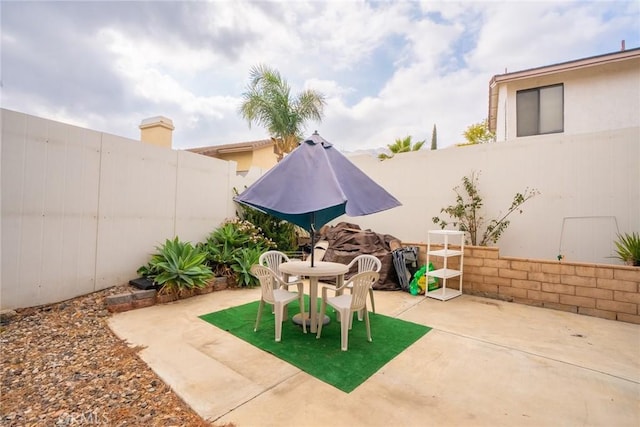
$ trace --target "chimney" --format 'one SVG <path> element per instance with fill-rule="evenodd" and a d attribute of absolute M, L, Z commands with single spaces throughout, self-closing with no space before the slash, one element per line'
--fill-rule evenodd
<path fill-rule="evenodd" d="M 621 40 L 621 51 L 625 51 L 625 40 L 623 40 L 625 39 Z"/>
<path fill-rule="evenodd" d="M 142 142 L 153 144 L 171 149 L 172 147 L 172 133 L 174 129 L 172 120 L 163 116 L 157 116 L 149 118 L 143 120 L 140 125 L 141 134 L 140 138 Z"/>

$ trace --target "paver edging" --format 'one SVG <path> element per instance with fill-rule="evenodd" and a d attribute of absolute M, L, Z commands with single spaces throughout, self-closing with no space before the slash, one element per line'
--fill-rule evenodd
<path fill-rule="evenodd" d="M 193 292 L 185 293 L 180 296 L 172 294 L 160 294 L 156 289 L 139 290 L 135 290 L 105 297 L 105 306 L 109 312 L 116 313 L 123 312 L 139 308 L 148 307 L 157 304 L 169 303 L 180 299 L 184 299 L 226 289 L 228 286 L 226 277 L 214 277 L 206 287 L 198 289 Z"/>

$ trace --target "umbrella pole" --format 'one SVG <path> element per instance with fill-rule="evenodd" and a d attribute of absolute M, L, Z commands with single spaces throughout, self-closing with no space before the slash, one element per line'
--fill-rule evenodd
<path fill-rule="evenodd" d="M 314 262 L 315 242 L 315 215 L 316 214 L 312 213 L 311 230 L 311 267 L 314 267 Z"/>
<path fill-rule="evenodd" d="M 314 249 L 315 241 L 314 243 L 314 238 L 312 235 L 311 242 L 311 267 L 315 266 L 314 265 Z"/>

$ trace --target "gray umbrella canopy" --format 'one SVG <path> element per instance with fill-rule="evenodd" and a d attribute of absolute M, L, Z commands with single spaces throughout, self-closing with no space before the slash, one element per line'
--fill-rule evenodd
<path fill-rule="evenodd" d="M 304 141 L 281 161 L 239 195 L 234 200 L 300 226 L 310 232 L 313 238 L 315 231 L 330 221 L 344 214 L 351 216 L 362 216 L 390 209 L 402 205 L 399 201 L 355 166 L 330 143 L 316 132 Z"/>

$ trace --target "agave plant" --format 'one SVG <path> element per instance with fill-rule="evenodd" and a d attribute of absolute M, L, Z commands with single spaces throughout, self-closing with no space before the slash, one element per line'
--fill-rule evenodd
<path fill-rule="evenodd" d="M 618 239 L 615 243 L 617 257 L 627 264 L 635 266 L 640 266 L 640 234 L 635 232 L 631 233 L 625 233 L 624 235 L 618 234 Z"/>
<path fill-rule="evenodd" d="M 242 287 L 252 287 L 257 285 L 258 279 L 251 274 L 251 268 L 254 264 L 258 264 L 260 255 L 263 251 L 263 249 L 259 247 L 252 247 L 250 248 L 242 248 L 234 257 L 235 263 L 231 266 L 236 275 L 238 285 Z"/>
<path fill-rule="evenodd" d="M 180 294 L 192 289 L 204 287 L 209 279 L 213 278 L 213 272 L 206 264 L 206 253 L 195 247 L 190 242 L 181 242 L 177 236 L 173 240 L 167 239 L 164 245 L 157 247 L 158 252 L 153 254 L 148 264 L 139 268 L 138 273 L 152 280 L 161 286 L 160 293 L 168 294 L 173 293 Z"/>
<path fill-rule="evenodd" d="M 222 225 L 212 232 L 204 243 L 198 245 L 198 248 L 206 253 L 207 262 L 217 275 L 230 277 L 241 285 L 251 285 L 242 274 L 243 267 L 239 265 L 239 260 L 247 259 L 245 248 L 253 248 L 258 254 L 276 246 L 273 242 L 264 236 L 261 229 L 248 221 L 235 218 L 225 221 Z"/>
<path fill-rule="evenodd" d="M 233 258 L 238 249 L 249 243 L 249 236 L 241 231 L 235 222 L 227 222 L 212 232 L 207 239 L 203 247 L 207 252 L 207 259 L 211 265 L 222 264 L 228 264 L 233 262 Z"/>

